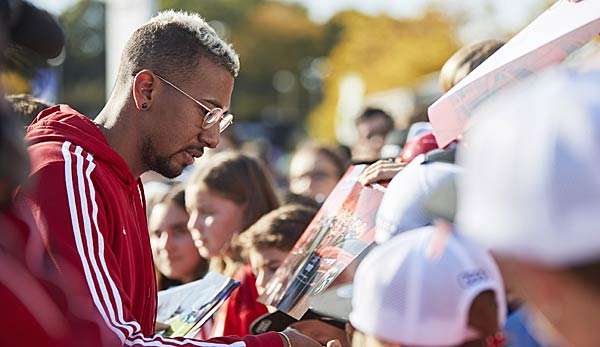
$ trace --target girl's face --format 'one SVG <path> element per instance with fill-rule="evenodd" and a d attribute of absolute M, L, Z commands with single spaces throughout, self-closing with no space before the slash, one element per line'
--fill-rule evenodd
<path fill-rule="evenodd" d="M 190 233 L 186 226 L 188 218 L 186 211 L 175 204 L 171 203 L 169 204 L 159 204 L 155 206 L 150 217 L 149 225 L 151 245 L 155 262 L 159 272 L 168 278 L 184 282 L 188 282 L 194 280 L 202 260 L 196 250 Z"/>
<path fill-rule="evenodd" d="M 295 155 L 290 165 L 290 189 L 293 193 L 310 197 L 320 203 L 324 201 L 338 183 L 339 179 L 336 166 L 327 157 L 316 152 L 308 151 L 304 151 Z"/>
<path fill-rule="evenodd" d="M 186 199 L 187 207 L 190 217 L 188 223 L 195 245 L 201 257 L 210 258 L 225 255 L 230 247 L 230 243 L 234 235 L 242 231 L 244 211 L 244 207 L 213 192 L 205 188 L 196 186 L 192 186 L 186 190 Z"/>
<path fill-rule="evenodd" d="M 283 251 L 273 247 L 261 248 L 260 249 L 252 248 L 249 253 L 249 261 L 256 278 L 256 287 L 259 295 L 262 295 L 265 291 L 267 284 L 279 267 L 281 267 L 285 259 L 289 253 L 289 251 Z"/>

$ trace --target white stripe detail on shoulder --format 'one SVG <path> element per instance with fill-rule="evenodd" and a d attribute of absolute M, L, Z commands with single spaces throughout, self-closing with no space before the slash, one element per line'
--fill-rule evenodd
<path fill-rule="evenodd" d="M 90 220 L 88 206 L 88 201 L 86 192 L 85 181 L 83 175 L 83 165 L 82 148 L 78 145 L 75 150 L 75 155 L 77 159 L 77 175 L 78 187 L 80 198 L 81 213 L 84 225 L 84 232 L 87 248 L 87 258 L 91 264 L 94 271 L 95 277 L 102 297 L 111 322 L 115 322 L 115 314 L 112 303 L 108 294 L 105 282 L 100 272 L 94 252 L 94 247 Z M 126 329 L 129 336 L 134 332 L 132 327 L 120 324 L 116 324 L 117 328 Z M 86 171 L 86 176 L 88 176 L 94 168 L 95 164 L 88 161 L 88 167 Z M 99 238 L 101 235 L 99 232 L 98 234 Z"/>
<path fill-rule="evenodd" d="M 97 221 L 98 207 L 96 201 L 95 189 L 91 180 L 91 174 L 95 167 L 91 154 L 88 154 L 86 158 L 88 163 L 88 167 L 85 174 L 90 195 L 90 199 L 92 206 L 92 217 L 97 237 L 98 250 L 99 258 L 104 276 L 98 267 L 96 262 L 92 240 L 92 231 L 89 222 L 89 212 L 86 205 L 82 205 L 82 210 L 87 222 L 86 227 L 86 236 L 88 239 L 88 254 L 94 265 L 94 269 L 97 277 L 97 280 L 101 285 L 102 294 L 108 309 L 111 321 L 121 328 L 126 329 L 129 335 L 133 335 L 136 330 L 142 330 L 138 323 L 129 325 L 125 325 L 122 306 L 120 302 L 120 294 L 114 282 L 110 276 L 104 257 L 104 239 L 102 233 L 99 232 L 98 219 Z M 104 278 L 106 278 L 111 289 L 112 297 L 119 301 L 115 304 L 119 320 L 116 319 L 114 310 L 112 306 L 112 301 L 104 283 Z M 80 181 L 81 186 L 84 181 L 78 168 L 78 178 Z M 85 190 L 81 190 L 85 193 Z"/>
<path fill-rule="evenodd" d="M 186 339 L 180 340 L 162 337 L 157 335 L 150 337 L 146 337 L 141 334 L 141 328 L 138 322 L 125 320 L 123 312 L 123 306 L 120 294 L 110 274 L 104 258 L 104 240 L 98 224 L 98 207 L 96 201 L 95 189 L 91 178 L 91 174 L 95 167 L 92 154 L 88 154 L 85 159 L 88 163 L 84 178 L 82 148 L 77 146 L 72 153 L 70 141 L 64 141 L 62 148 L 62 152 L 65 163 L 65 180 L 73 231 L 77 249 L 82 265 L 88 286 L 95 305 L 106 324 L 126 345 L 159 346 L 172 345 L 191 345 L 205 347 L 246 347 L 245 342 L 241 341 L 229 344 L 212 343 Z M 78 212 L 77 203 L 75 197 L 72 169 L 72 154 L 77 158 L 77 176 L 82 216 L 88 254 L 86 254 L 77 212 Z M 101 272 L 96 261 L 94 245 L 92 235 L 92 230 L 87 201 L 86 182 L 90 193 L 90 201 L 92 205 L 92 222 L 97 234 L 98 246 L 98 257 L 102 268 Z M 90 269 L 90 262 L 108 314 L 100 300 Z M 115 307 L 112 306 L 113 302 L 105 284 L 105 278 L 110 287 Z M 126 337 L 121 329 L 126 329 Z"/>
<path fill-rule="evenodd" d="M 121 341 L 125 340 L 124 334 L 119 330 L 115 329 L 109 321 L 99 300 L 93 281 L 85 253 L 79 225 L 74 189 L 72 175 L 72 164 L 70 148 L 71 144 L 69 141 L 65 141 L 62 146 L 62 153 L 65 164 L 65 181 L 70 214 L 73 232 L 76 246 L 82 265 L 88 287 L 94 303 L 103 319 L 109 328 L 119 337 Z"/>

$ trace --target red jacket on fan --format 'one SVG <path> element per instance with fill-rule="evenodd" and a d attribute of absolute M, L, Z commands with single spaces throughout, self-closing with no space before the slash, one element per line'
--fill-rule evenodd
<path fill-rule="evenodd" d="M 236 280 L 240 281 L 240 286 L 235 290 L 222 307 L 216 316 L 215 329 L 213 336 L 230 335 L 244 336 L 250 334 L 250 326 L 255 320 L 268 312 L 267 307 L 257 301 L 259 297 L 256 286 L 256 278 L 250 266 L 246 265 L 238 271 L 235 277 Z"/>
<path fill-rule="evenodd" d="M 37 228 L 41 233 L 51 256 L 56 255 L 69 262 L 78 270 L 98 313 L 111 331 L 126 345 L 190 345 L 201 346 L 206 345 L 199 340 L 165 338 L 154 335 L 157 295 L 153 264 L 145 213 L 145 200 L 141 184 L 132 174 L 126 163 L 109 145 L 102 133 L 92 121 L 65 105 L 58 105 L 43 111 L 28 128 L 26 136 L 32 166 L 30 178 L 37 186 L 29 191 L 20 190 L 19 195 L 30 209 Z M 240 338 L 220 338 L 210 340 L 211 346 L 244 342 L 245 347 L 282 346 L 283 342 L 278 334 L 270 334 Z"/>

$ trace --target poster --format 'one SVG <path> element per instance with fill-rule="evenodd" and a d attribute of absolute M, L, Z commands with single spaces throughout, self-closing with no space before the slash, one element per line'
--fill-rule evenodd
<path fill-rule="evenodd" d="M 429 107 L 428 113 L 438 145 L 441 149 L 458 137 L 464 130 L 473 111 L 482 103 L 502 88 L 512 83 L 523 79 L 544 68 L 561 62 L 572 53 L 587 43 L 600 33 L 600 0 L 583 0 L 578 3 L 560 0 L 542 14 L 460 82 Z"/>
<path fill-rule="evenodd" d="M 157 321 L 168 325 L 170 327 L 161 333 L 163 336 L 178 337 L 194 337 L 202 326 L 221 306 L 224 302 L 231 294 L 233 290 L 239 286 L 239 282 L 220 274 L 214 272 L 210 272 L 201 279 L 165 290 L 158 292 Z"/>
<path fill-rule="evenodd" d="M 298 319 L 308 310 L 308 298 L 326 290 L 339 274 L 364 250 L 374 241 L 375 216 L 386 188 L 381 185 L 365 187 L 357 182 L 359 175 L 366 169 L 366 165 L 351 166 L 327 199 L 315 217 L 266 287 L 265 293 L 259 298 L 260 302 L 278 309 Z"/>

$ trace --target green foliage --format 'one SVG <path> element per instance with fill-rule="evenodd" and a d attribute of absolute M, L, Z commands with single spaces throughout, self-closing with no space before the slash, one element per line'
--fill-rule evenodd
<path fill-rule="evenodd" d="M 66 58 L 62 66 L 63 70 L 62 85 L 62 94 L 59 98 L 60 102 L 69 104 L 88 116 L 93 117 L 99 112 L 105 101 L 105 5 L 99 1 L 84 0 L 77 3 L 62 14 L 59 19 L 66 35 Z"/>
<path fill-rule="evenodd" d="M 161 0 L 161 8 L 173 8 L 198 12 L 209 21 L 218 20 L 227 28 L 226 35 L 241 56 L 241 71 L 234 93 L 232 109 L 244 119 L 272 119 L 302 121 L 312 111 L 309 122 L 312 136 L 333 141 L 338 93 L 337 88 L 340 78 L 351 72 L 358 73 L 365 81 L 367 93 L 411 85 L 421 76 L 437 70 L 457 47 L 454 37 L 454 26 L 440 15 L 431 12 L 421 19 L 409 20 L 398 20 L 385 16 L 369 16 L 350 11 L 338 14 L 323 26 L 310 21 L 304 8 L 290 3 L 260 0 L 205 0 L 201 1 Z M 328 56 L 331 69 L 325 80 L 322 96 L 319 90 L 310 103 L 308 91 L 299 85 L 298 81 L 313 59 Z M 280 70 L 291 71 L 296 77 L 296 89 L 287 95 L 279 95 L 273 86 L 273 76 Z M 320 105 L 315 109 L 310 108 L 321 99 Z"/>
<path fill-rule="evenodd" d="M 232 28 L 238 27 L 243 24 L 246 16 L 250 12 L 259 4 L 265 1 L 261 0 L 175 0 L 159 0 L 159 7 L 161 10 L 168 9 L 176 9 L 199 13 L 209 21 L 218 20 L 225 23 Z"/>
<path fill-rule="evenodd" d="M 241 69 L 234 92 L 232 111 L 243 120 L 276 119 L 286 122 L 301 122 L 309 111 L 309 92 L 298 83 L 302 73 L 313 58 L 326 55 L 328 51 L 324 27 L 309 20 L 305 9 L 297 5 L 280 2 L 257 0 L 210 0 L 196 1 L 174 0 L 161 0 L 160 5 L 161 9 L 171 8 L 197 12 L 213 24 L 218 21 L 216 28 L 225 28 L 225 38 L 233 44 L 241 59 Z M 273 86 L 273 78 L 276 72 L 281 70 L 290 71 L 295 77 L 296 82 L 294 88 L 286 95 L 280 95 Z"/>
<path fill-rule="evenodd" d="M 179 9 L 201 13 L 232 44 L 241 56 L 241 70 L 234 92 L 232 110 L 241 120 L 266 120 L 301 125 L 310 113 L 310 127 L 314 136 L 324 139 L 332 139 L 337 101 L 337 84 L 345 74 L 353 72 L 360 74 L 365 81 L 367 93 L 403 86 L 409 86 L 420 76 L 438 69 L 457 46 L 454 37 L 454 26 L 440 15 L 431 13 L 420 19 L 398 20 L 384 16 L 368 16 L 355 12 L 340 13 L 325 24 L 314 23 L 309 19 L 305 8 L 292 3 L 265 0 L 159 0 L 159 9 Z M 63 65 L 63 88 L 61 102 L 70 103 L 89 116 L 95 116 L 105 101 L 105 68 L 104 3 L 93 0 L 82 0 L 61 15 L 60 20 L 67 36 L 66 59 Z M 312 77 L 312 88 L 305 83 L 314 58 L 327 57 L 330 69 L 325 78 L 322 95 L 319 78 Z M 293 80 L 291 89 L 276 91 L 273 78 L 282 71 Z"/>
<path fill-rule="evenodd" d="M 309 123 L 311 135 L 322 140 L 331 141 L 335 139 L 335 121 L 339 92 L 338 88 L 340 80 L 347 74 L 357 74 L 363 79 L 367 93 L 382 91 L 400 87 L 411 87 L 422 76 L 437 71 L 456 49 L 458 45 L 454 38 L 454 25 L 438 13 L 429 12 L 423 18 L 399 20 L 386 16 L 370 16 L 354 11 L 348 11 L 335 15 L 328 24 L 334 34 L 338 39 L 329 56 L 331 70 L 324 83 L 324 100 L 310 116 Z"/>

